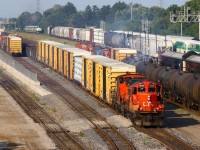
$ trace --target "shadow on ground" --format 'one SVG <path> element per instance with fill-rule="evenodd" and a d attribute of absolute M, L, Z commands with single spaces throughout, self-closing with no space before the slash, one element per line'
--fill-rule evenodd
<path fill-rule="evenodd" d="M 18 148 L 22 146 L 24 144 L 14 143 L 4 142 L 0 142 L 0 150 L 13 150 Z"/>
<path fill-rule="evenodd" d="M 188 112 L 177 107 L 169 103 L 165 103 L 165 122 L 167 127 L 174 128 L 184 127 L 196 125 L 200 124 L 199 121 L 196 120 L 192 118 Z"/>

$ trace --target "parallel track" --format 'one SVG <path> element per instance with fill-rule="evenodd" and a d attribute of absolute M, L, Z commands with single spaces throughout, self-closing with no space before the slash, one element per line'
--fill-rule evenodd
<path fill-rule="evenodd" d="M 158 140 L 168 147 L 169 148 L 173 150 L 195 150 L 195 148 L 191 145 L 187 143 L 180 139 L 181 138 L 176 137 L 168 132 L 163 128 L 140 128 L 136 126 L 134 127 L 139 131 L 141 131 L 146 134 Z"/>
<path fill-rule="evenodd" d="M 162 98 L 165 99 L 163 100 L 170 103 L 183 109 L 191 113 L 192 114 L 193 114 L 200 117 L 200 110 L 197 110 L 191 109 L 185 106 L 184 105 L 174 101 L 172 101 L 166 98 Z"/>
<path fill-rule="evenodd" d="M 62 98 L 63 102 L 64 102 L 71 105 L 73 109 L 75 109 L 81 115 L 86 118 L 94 125 L 95 129 L 98 134 L 105 142 L 108 145 L 109 149 L 114 149 L 125 150 L 123 149 L 130 150 L 135 149 L 135 148 L 127 138 L 123 135 L 113 126 L 107 122 L 105 118 L 104 118 L 94 110 L 90 107 L 84 103 L 77 97 L 58 83 L 46 75 L 41 71 L 37 68 L 30 64 L 22 58 L 15 58 L 27 68 L 38 75 L 38 80 L 59 96 Z"/>
<path fill-rule="evenodd" d="M 68 131 L 66 131 L 63 127 L 58 124 L 35 102 L 34 101 L 32 98 L 21 89 L 17 85 L 14 81 L 3 74 L 0 74 L 0 83 L 6 90 L 15 100 L 31 118 L 37 123 L 38 123 L 43 126 L 47 133 L 52 139 L 55 143 L 58 148 L 64 150 L 68 150 L 73 149 L 80 150 L 85 149 L 81 144 L 77 142 L 77 139 L 76 139 L 70 135 Z"/>

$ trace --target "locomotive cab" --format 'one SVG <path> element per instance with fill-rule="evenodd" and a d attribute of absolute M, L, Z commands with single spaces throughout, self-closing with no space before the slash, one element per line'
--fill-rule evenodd
<path fill-rule="evenodd" d="M 117 101 L 116 101 L 114 106 L 116 110 L 120 112 L 126 117 L 127 117 L 135 123 L 140 126 L 163 126 L 164 120 L 164 105 L 162 99 L 162 89 L 161 85 L 151 81 L 147 81 L 145 77 L 142 75 L 135 74 L 131 74 L 129 75 L 125 75 L 118 77 L 117 84 L 117 98 L 116 96 Z"/>
<path fill-rule="evenodd" d="M 129 112 L 134 113 L 138 114 L 137 115 L 135 118 L 135 123 L 139 125 L 146 126 L 161 126 L 163 125 L 164 115 L 164 106 L 161 96 L 162 98 L 161 92 L 162 94 L 162 87 L 159 85 L 153 82 L 149 81 L 145 81 L 143 82 L 139 82 L 134 84 L 130 87 L 129 88 L 129 101 L 128 105 L 129 107 Z"/>
<path fill-rule="evenodd" d="M 162 89 L 160 85 L 153 83 L 155 82 L 146 81 L 144 82 L 137 83 L 130 87 L 129 88 L 129 99 L 130 99 L 129 103 L 130 107 L 132 105 L 137 108 L 132 108 L 131 111 L 135 111 L 140 110 L 140 112 L 158 111 L 163 111 L 164 107 L 163 102 L 161 98 Z"/>

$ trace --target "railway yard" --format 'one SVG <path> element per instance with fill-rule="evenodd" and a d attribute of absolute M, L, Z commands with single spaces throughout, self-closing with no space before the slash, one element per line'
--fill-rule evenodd
<path fill-rule="evenodd" d="M 63 73 L 56 69 L 48 66 L 42 59 L 37 59 L 41 56 L 32 53 L 37 50 L 34 42 L 27 45 L 32 46 L 27 53 L 32 55 L 29 57 L 11 57 L 17 62 L 21 64 L 28 70 L 37 74 L 37 79 L 41 87 L 31 87 L 27 84 L 22 82 L 10 73 L 6 67 L 2 67 L 0 74 L 1 96 L 0 106 L 1 114 L 0 120 L 4 123 L 0 125 L 0 133 L 1 141 L 0 148 L 7 149 L 95 149 L 135 149 L 139 150 L 148 149 L 156 149 L 160 150 L 169 149 L 181 149 L 185 150 L 192 149 L 200 149 L 200 116 L 197 115 L 176 106 L 168 102 L 165 102 L 164 117 L 164 127 L 141 127 L 134 124 L 130 118 L 126 118 L 103 100 L 100 100 L 88 91 L 88 89 L 84 89 L 76 82 L 70 79 L 70 72 L 67 78 Z M 10 54 L 0 51 L 0 56 L 11 58 Z M 46 59 L 46 54 L 42 52 L 41 55 Z M 36 38 L 41 36 L 33 34 Z M 68 73 L 70 68 L 68 63 Z"/>

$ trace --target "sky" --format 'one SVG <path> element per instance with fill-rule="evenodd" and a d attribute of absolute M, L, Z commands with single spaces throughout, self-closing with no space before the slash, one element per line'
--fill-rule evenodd
<path fill-rule="evenodd" d="M 35 12 L 37 9 L 37 0 L 1 0 L 0 7 L 0 17 L 3 18 L 10 18 L 17 17 L 22 13 L 26 11 L 30 12 L 31 13 Z M 70 2 L 74 4 L 78 11 L 79 10 L 84 10 L 87 5 L 94 6 L 92 5 L 96 5 L 100 8 L 104 5 L 112 5 L 119 1 L 120 0 L 69 0 L 71 1 L 63 0 L 39 0 L 40 2 L 40 7 L 41 13 L 49 8 L 51 8 L 56 4 L 64 5 L 68 2 Z M 160 6 L 160 0 L 121 0 L 121 2 L 126 2 L 124 3 L 128 4 L 132 2 L 133 4 L 138 3 L 148 7 L 155 6 Z M 165 9 L 166 8 L 173 4 L 177 4 L 179 6 L 184 5 L 186 1 L 190 1 L 188 0 L 162 0 L 162 5 Z"/>

